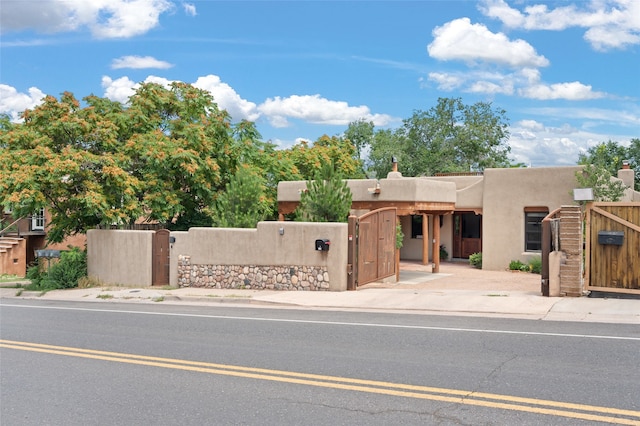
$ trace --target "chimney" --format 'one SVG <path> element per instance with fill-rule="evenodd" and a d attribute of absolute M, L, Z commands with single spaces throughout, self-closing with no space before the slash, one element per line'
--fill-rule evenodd
<path fill-rule="evenodd" d="M 634 171 L 630 168 L 630 164 L 629 160 L 622 160 L 622 168 L 618 172 L 617 176 L 623 183 L 627 187 L 634 188 L 634 181 L 635 175 Z"/>

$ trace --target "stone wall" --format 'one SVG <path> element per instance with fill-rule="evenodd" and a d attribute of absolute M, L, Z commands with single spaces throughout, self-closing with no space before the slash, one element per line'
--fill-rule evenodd
<path fill-rule="evenodd" d="M 326 266 L 275 266 L 239 265 L 202 265 L 191 264 L 191 256 L 180 255 L 178 259 L 178 286 L 183 287 L 190 287 L 228 289 L 286 290 L 317 291 L 328 291 L 330 287 L 329 273 Z"/>

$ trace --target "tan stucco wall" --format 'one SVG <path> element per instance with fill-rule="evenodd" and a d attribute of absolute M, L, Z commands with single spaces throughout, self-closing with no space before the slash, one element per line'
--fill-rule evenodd
<path fill-rule="evenodd" d="M 88 276 L 97 278 L 108 284 L 135 286 L 152 286 L 152 239 L 155 231 L 102 230 L 88 230 L 87 235 L 87 258 Z"/>
<path fill-rule="evenodd" d="M 485 169 L 484 174 L 483 215 L 483 269 L 498 270 L 507 268 L 511 260 L 519 260 L 526 262 L 538 254 L 525 252 L 524 248 L 525 207 L 546 207 L 550 212 L 561 206 L 574 204 L 572 190 L 578 186 L 574 175 L 581 167 L 557 167 L 502 169 Z"/>
<path fill-rule="evenodd" d="M 399 201 L 418 202 L 422 201 L 435 202 L 455 202 L 455 184 L 451 182 L 437 181 L 421 178 L 389 178 L 377 180 L 373 179 L 350 180 L 346 181 L 351 191 L 353 201 Z M 299 201 L 301 192 L 306 188 L 306 181 L 283 181 L 278 184 L 278 202 Z M 380 190 L 378 194 L 372 193 L 376 188 Z"/>
<path fill-rule="evenodd" d="M 191 256 L 191 265 L 227 265 L 326 266 L 329 274 L 331 291 L 344 291 L 347 287 L 347 223 L 270 222 L 259 222 L 256 229 L 216 228 L 191 228 L 188 232 L 170 233 L 176 239 L 171 249 L 171 271 L 170 282 L 172 286 L 177 286 L 177 272 L 178 256 Z M 329 252 L 315 251 L 315 239 L 329 239 L 331 243 Z M 279 229 L 283 230 L 282 236 Z"/>

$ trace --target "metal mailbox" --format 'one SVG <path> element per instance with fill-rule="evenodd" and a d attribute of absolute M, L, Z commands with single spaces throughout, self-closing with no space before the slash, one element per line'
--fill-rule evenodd
<path fill-rule="evenodd" d="M 615 245 L 619 246 L 623 245 L 624 235 L 624 231 L 598 231 L 598 243 L 605 245 Z"/>
<path fill-rule="evenodd" d="M 315 240 L 315 247 L 316 251 L 328 251 L 330 246 L 330 240 L 326 239 L 319 239 Z"/>

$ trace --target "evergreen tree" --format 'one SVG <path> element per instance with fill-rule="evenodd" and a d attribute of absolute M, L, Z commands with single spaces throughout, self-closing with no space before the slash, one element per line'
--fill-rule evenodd
<path fill-rule="evenodd" d="M 249 167 L 245 165 L 246 166 L 241 166 L 226 186 L 226 190 L 220 194 L 216 201 L 213 214 L 215 225 L 221 227 L 248 228 L 255 228 L 258 222 L 266 219 L 270 209 L 270 205 L 265 194 L 265 182 L 263 178 L 257 174 Z"/>
<path fill-rule="evenodd" d="M 315 180 L 307 182 L 307 191 L 302 193 L 300 203 L 296 212 L 296 217 L 298 221 L 317 222 L 346 222 L 348 217 L 352 202 L 352 194 L 346 182 L 342 180 L 341 176 L 335 169 L 334 164 L 325 164 L 322 168 L 316 175 Z"/>

